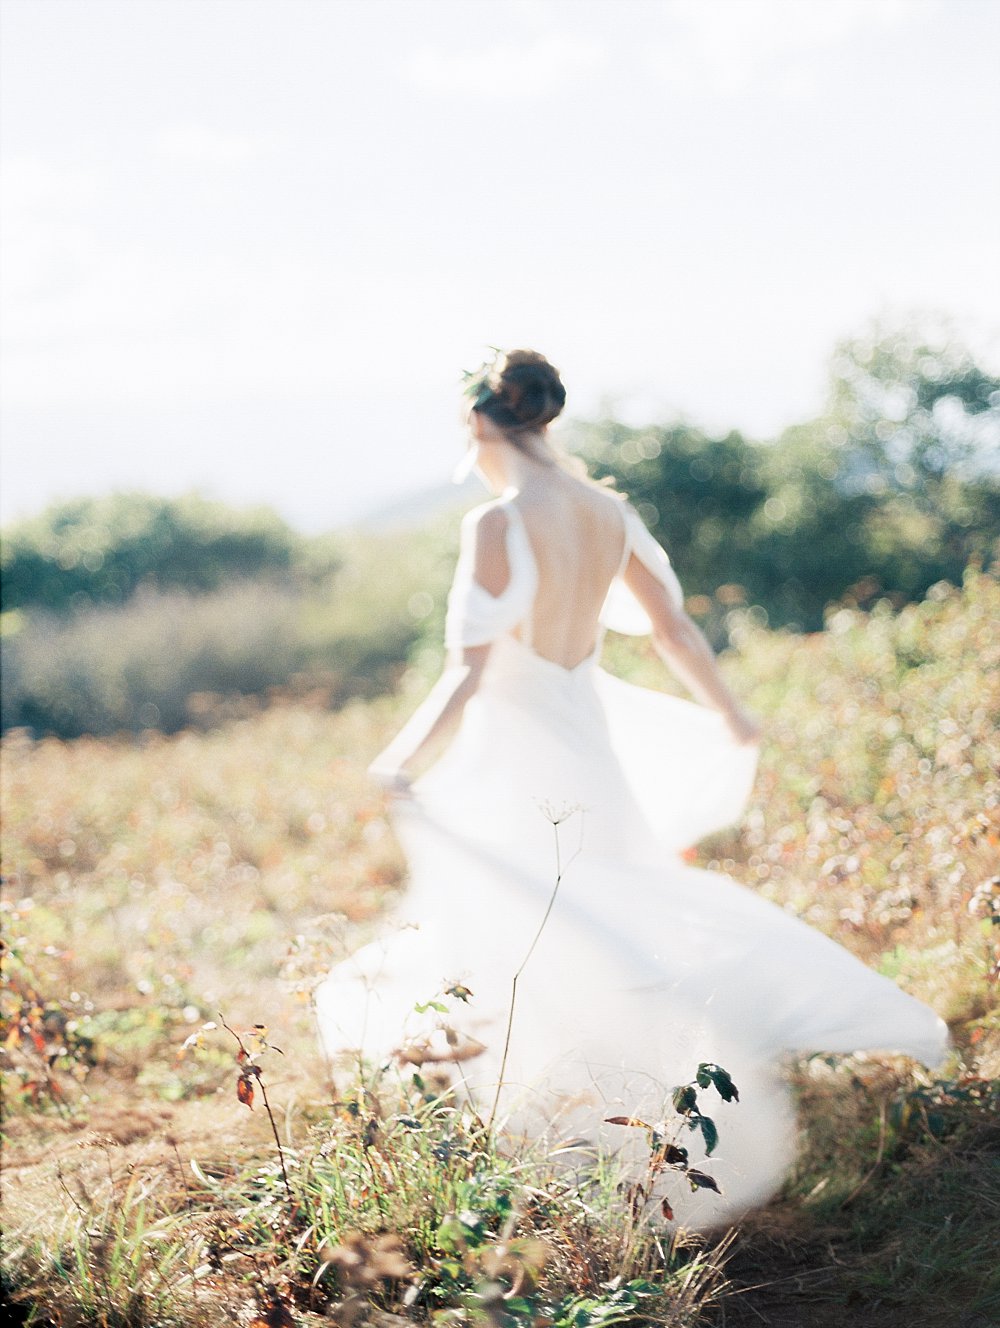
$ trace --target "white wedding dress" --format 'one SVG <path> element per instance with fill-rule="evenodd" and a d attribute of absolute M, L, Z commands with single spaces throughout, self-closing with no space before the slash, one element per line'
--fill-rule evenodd
<path fill-rule="evenodd" d="M 820 933 L 725 877 L 686 865 L 679 851 L 739 817 L 754 779 L 755 751 L 734 743 L 715 711 L 615 680 L 597 665 L 600 651 L 568 670 L 532 651 L 529 628 L 538 575 L 529 537 L 515 503 L 506 503 L 509 582 L 498 598 L 474 582 L 471 514 L 448 607 L 448 646 L 492 645 L 480 688 L 468 704 L 456 739 L 393 816 L 410 866 L 410 886 L 384 936 L 336 967 L 315 993 L 320 1030 L 327 1053 L 371 1062 L 457 1056 L 463 1084 L 487 1112 L 492 1102 L 511 1008 L 512 982 L 543 922 L 561 869 L 554 903 L 518 982 L 500 1114 L 509 1129 L 556 1141 L 576 1135 L 612 1149 L 643 1132 L 603 1123 L 614 1114 L 671 1122 L 670 1091 L 692 1078 L 699 1061 L 714 1061 L 732 1073 L 742 1100 L 725 1105 L 708 1089 L 704 1108 L 719 1128 L 719 1145 L 704 1167 L 721 1185 L 723 1197 L 667 1176 L 664 1182 L 678 1220 L 689 1226 L 716 1226 L 776 1190 L 794 1153 L 794 1121 L 779 1069 L 788 1054 L 880 1050 L 938 1064 L 947 1049 L 947 1029 L 934 1013 Z M 602 616 L 604 626 L 626 631 L 648 630 L 648 621 L 620 578 L 633 553 L 679 602 L 681 591 L 668 560 L 632 509 L 623 504 L 627 544 Z M 678 1142 L 698 1158 L 698 1135 L 685 1129 Z M 457 983 L 472 991 L 467 1002 L 442 993 Z M 433 1000 L 449 1012 L 414 1009 Z"/>

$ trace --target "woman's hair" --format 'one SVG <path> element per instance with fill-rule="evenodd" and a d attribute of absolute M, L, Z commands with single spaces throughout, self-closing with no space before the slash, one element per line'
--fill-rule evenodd
<path fill-rule="evenodd" d="M 498 351 L 496 358 L 473 373 L 467 375 L 466 394 L 472 398 L 472 408 L 511 434 L 526 433 L 542 429 L 559 415 L 565 404 L 566 392 L 557 370 L 538 352 L 526 349 L 516 349 L 504 352 Z"/>
<path fill-rule="evenodd" d="M 546 463 L 555 465 L 577 478 L 601 488 L 615 487 L 612 479 L 592 480 L 582 459 L 568 454 L 558 440 L 548 435 L 532 438 L 560 414 L 565 404 L 566 392 L 558 372 L 543 355 L 533 350 L 519 349 L 504 352 L 495 348 L 495 358 L 474 371 L 464 373 L 465 394 L 471 401 L 472 409 L 483 414 L 503 429 L 512 443 Z"/>

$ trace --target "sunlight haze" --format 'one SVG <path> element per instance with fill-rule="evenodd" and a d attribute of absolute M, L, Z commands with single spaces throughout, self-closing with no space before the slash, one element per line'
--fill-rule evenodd
<path fill-rule="evenodd" d="M 991 163 L 998 121 L 997 64 L 1000 6 L 990 0 L 442 0 L 86 0 L 3 0 L 3 520 L 30 514 L 54 499 L 129 487 L 171 494 L 197 489 L 231 503 L 269 503 L 302 530 L 320 530 L 447 479 L 462 448 L 457 380 L 492 345 L 537 345 L 564 371 L 571 414 L 585 416 L 607 402 L 632 421 L 680 414 L 709 430 L 739 429 L 762 440 L 821 408 L 826 361 L 837 339 L 860 332 L 872 317 L 939 309 L 990 363 L 998 362 L 1000 184 Z"/>

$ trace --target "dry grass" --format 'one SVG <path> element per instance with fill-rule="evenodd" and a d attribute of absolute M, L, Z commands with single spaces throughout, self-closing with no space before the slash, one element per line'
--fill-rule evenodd
<path fill-rule="evenodd" d="M 304 1323 L 337 1300 L 341 1314 L 402 1315 L 493 1313 L 473 1296 L 510 1215 L 499 1196 L 524 1186 L 528 1174 L 480 1147 L 474 1177 L 434 1165 L 386 1109 L 392 1212 L 359 1179 L 372 1157 L 361 1132 L 372 1113 L 332 1110 L 305 994 L 315 975 L 375 922 L 403 870 L 381 803 L 359 772 L 409 703 L 403 698 L 329 714 L 300 705 L 277 706 L 213 732 L 129 741 L 34 742 L 11 734 L 3 750 L 6 976 L 6 1277 L 63 1324 L 247 1322 L 273 1293 Z M 943 1088 L 903 1063 L 809 1061 L 794 1072 L 804 1121 L 801 1159 L 782 1199 L 744 1224 L 731 1250 L 661 1248 L 645 1237 L 623 1263 L 620 1206 L 610 1194 L 581 1207 L 541 1165 L 528 1182 L 539 1198 L 509 1238 L 545 1244 L 534 1304 L 577 1296 L 581 1325 L 608 1322 L 614 1294 L 631 1322 L 689 1324 L 969 1324 L 1000 1317 L 990 1249 L 1000 1234 L 1000 1183 L 992 1088 L 999 1058 L 994 877 L 999 843 L 1000 587 L 983 576 L 901 613 L 838 617 L 826 635 L 795 639 L 748 630 L 730 669 L 768 721 L 769 739 L 755 800 L 743 832 L 719 838 L 701 855 L 820 927 L 939 1008 L 951 1021 L 960 1056 Z M 185 1037 L 220 1009 L 240 1027 L 266 1020 L 286 1054 L 266 1057 L 266 1085 L 311 1220 L 302 1225 L 286 1211 L 267 1117 L 238 1103 L 231 1040 L 208 1035 L 203 1051 L 177 1057 Z M 321 1243 L 336 1249 L 354 1229 L 369 1240 L 390 1225 L 426 1288 L 412 1308 L 402 1304 L 407 1280 L 374 1274 L 368 1287 L 323 1272 L 309 1301 Z M 464 1205 L 483 1215 L 477 1240 L 451 1253 L 421 1207 L 442 1217 Z M 332 1209 L 326 1161 L 333 1141 L 359 1173 Z M 621 663 L 640 680 L 651 665 L 642 651 L 618 648 Z M 470 1127 L 440 1118 L 424 1131 L 428 1142 Z"/>

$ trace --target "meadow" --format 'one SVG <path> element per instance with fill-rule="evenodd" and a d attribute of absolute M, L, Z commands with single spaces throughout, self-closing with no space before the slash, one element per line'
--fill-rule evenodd
<path fill-rule="evenodd" d="M 864 1325 L 986 1328 L 1000 1319 L 1000 1018 L 1000 633 L 1000 582 L 971 570 L 961 588 L 937 584 L 919 604 L 835 610 L 823 632 L 801 635 L 763 630 L 750 613 L 733 615 L 726 672 L 767 725 L 761 772 L 745 822 L 693 854 L 826 932 L 939 1011 L 951 1026 L 955 1054 L 938 1074 L 900 1058 L 815 1056 L 787 1068 L 800 1105 L 801 1153 L 780 1197 L 723 1236 L 677 1234 L 617 1190 L 599 1166 L 569 1170 L 537 1152 L 515 1153 L 432 1073 L 387 1074 L 375 1090 L 329 1072 L 318 1054 L 308 992 L 330 963 L 369 936 L 405 879 L 384 801 L 362 771 L 426 685 L 426 668 L 403 674 L 393 696 L 353 700 L 332 712 L 318 698 L 277 694 L 208 728 L 114 738 L 36 739 L 16 728 L 3 739 L 5 1296 L 22 1323 L 34 1325 L 396 1324 L 597 1325 Z M 666 683 L 646 643 L 612 639 L 606 657 L 613 671 L 655 687 Z M 713 1085 L 696 1085 L 710 1114 Z"/>

